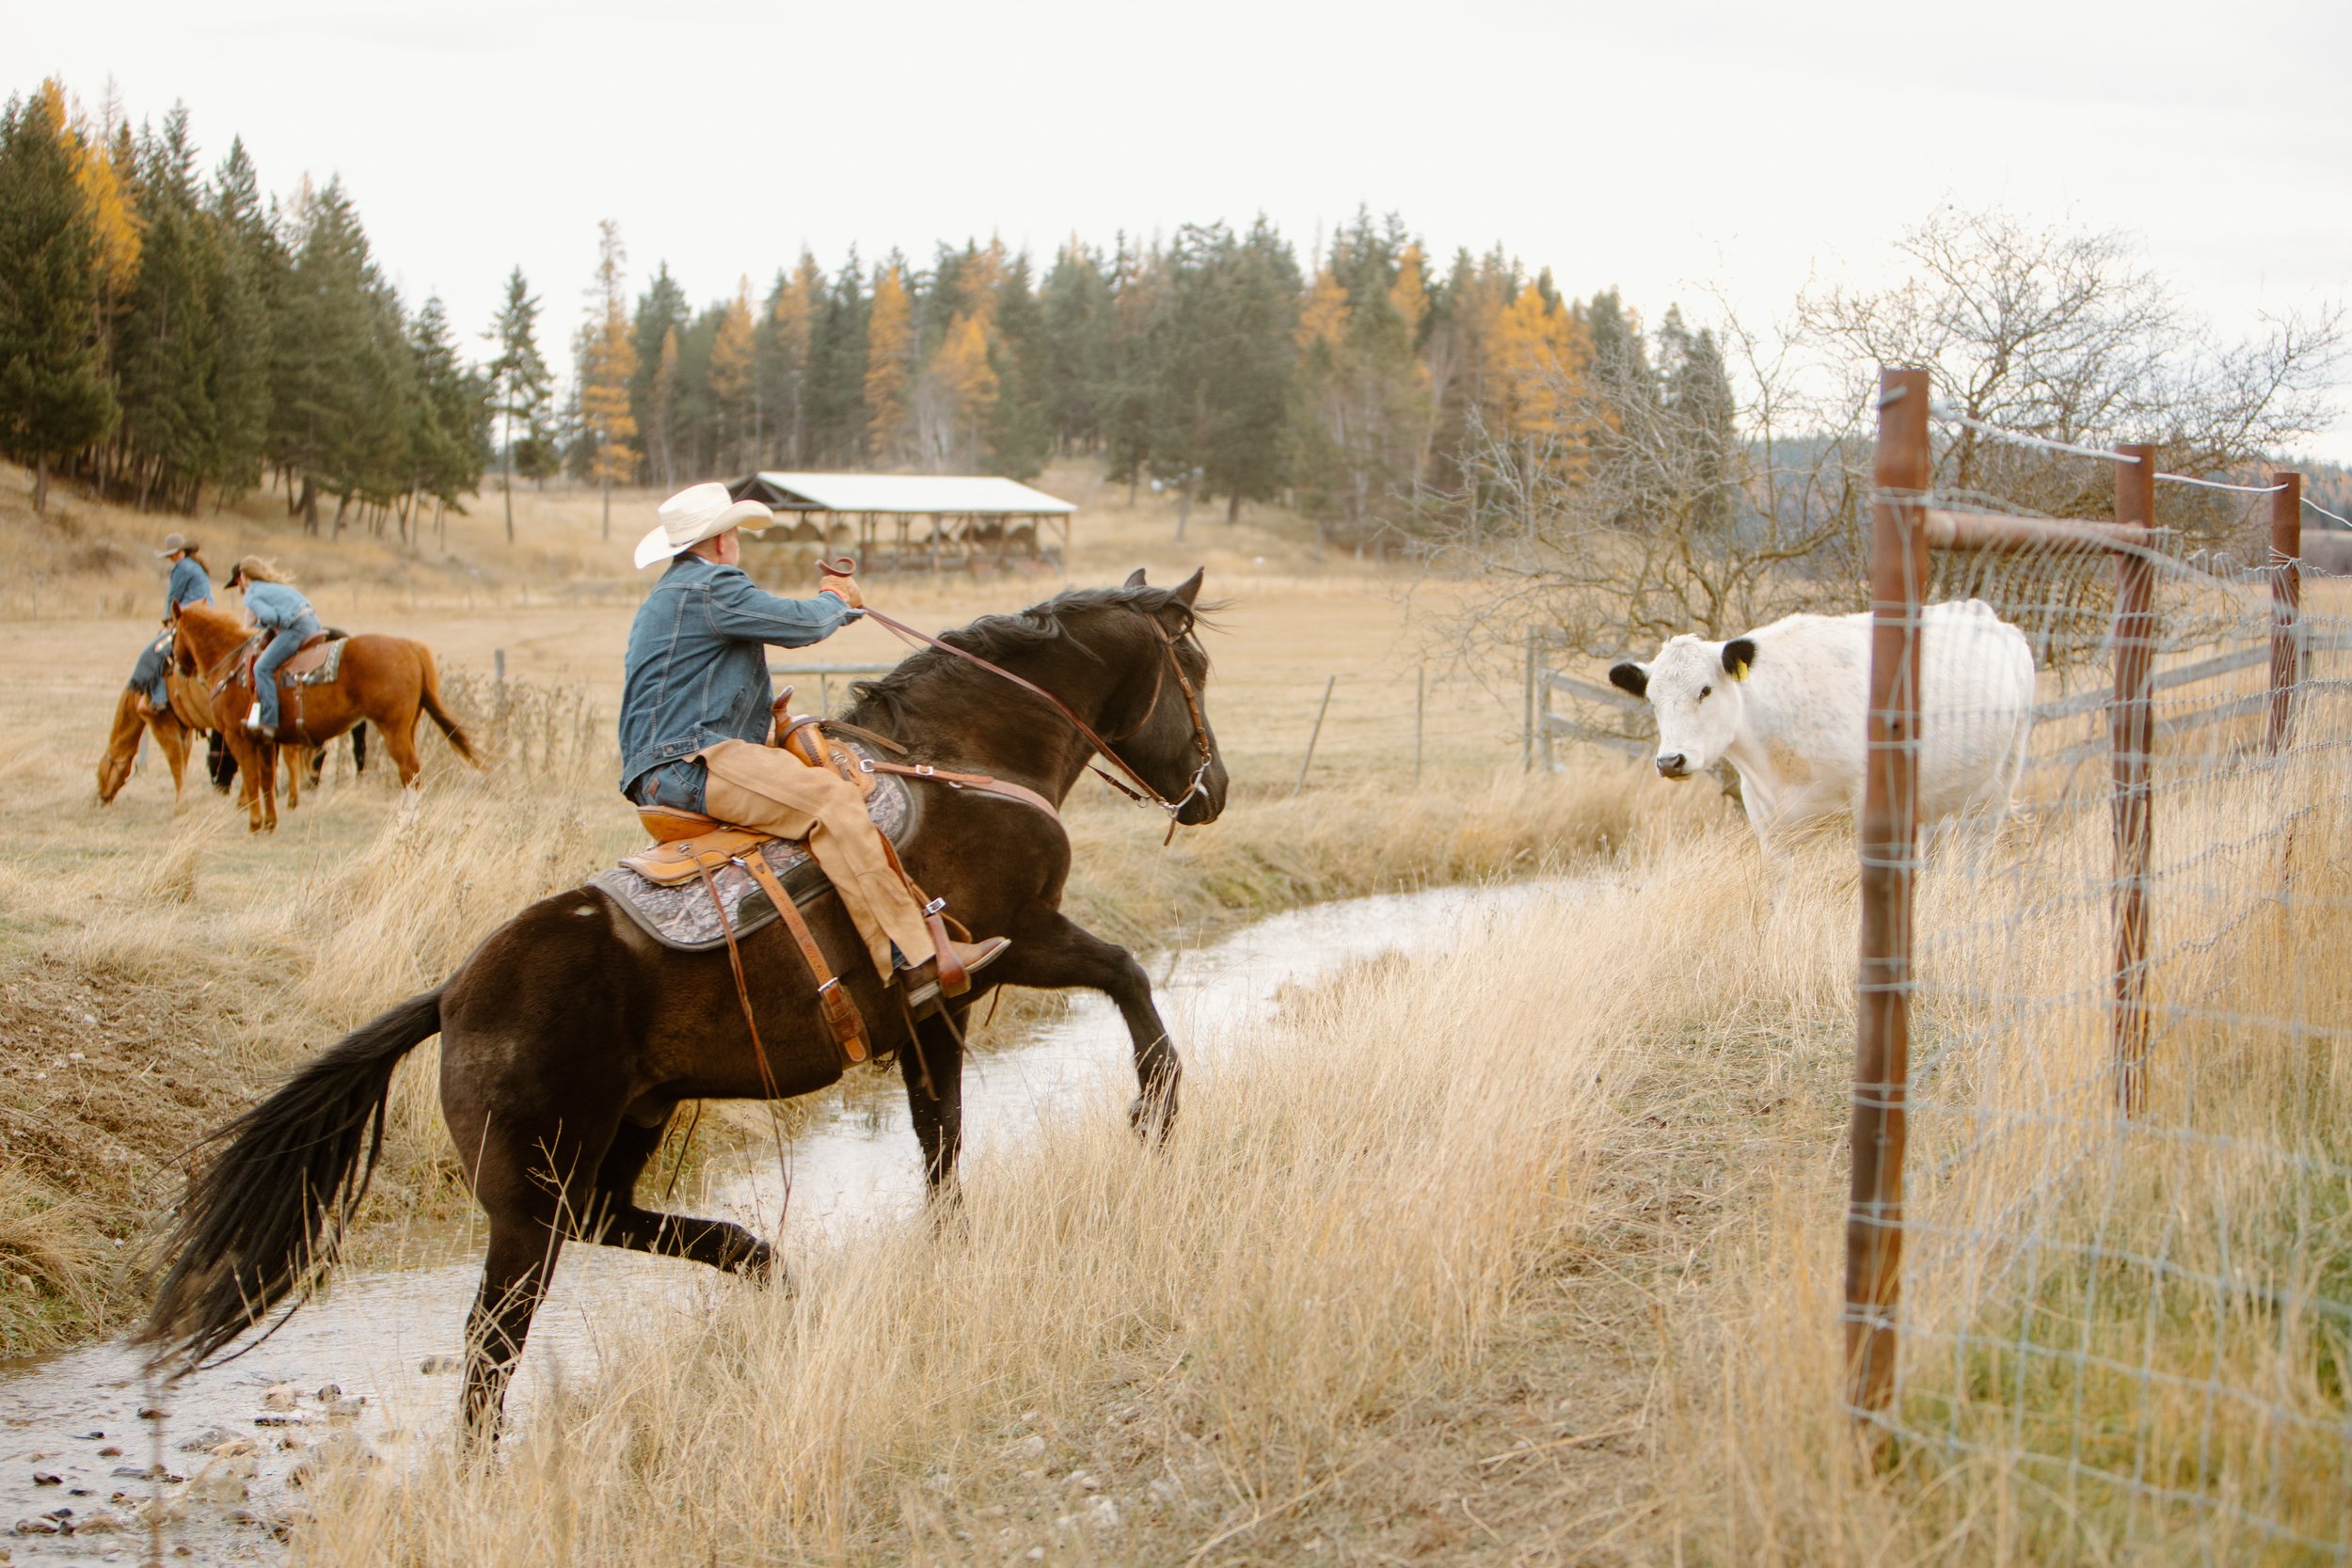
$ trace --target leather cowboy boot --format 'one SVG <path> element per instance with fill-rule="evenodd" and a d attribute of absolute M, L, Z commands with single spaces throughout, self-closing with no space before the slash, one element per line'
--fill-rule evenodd
<path fill-rule="evenodd" d="M 943 996 L 961 995 L 969 990 L 970 976 L 1000 957 L 1010 945 L 1009 938 L 993 937 L 975 942 L 948 940 L 934 956 L 917 964 L 899 963 L 896 978 L 905 989 L 907 1003 L 916 1017 L 926 1017 L 938 1009 Z"/>

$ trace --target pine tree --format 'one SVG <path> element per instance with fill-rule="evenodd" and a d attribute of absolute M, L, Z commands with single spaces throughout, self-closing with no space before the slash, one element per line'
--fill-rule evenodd
<path fill-rule="evenodd" d="M 499 347 L 488 366 L 493 411 L 501 422 L 501 463 L 507 543 L 514 543 L 512 484 L 518 454 L 527 478 L 544 473 L 552 461 L 548 427 L 551 418 L 552 377 L 535 342 L 535 326 L 541 302 L 530 293 L 522 270 L 517 265 L 508 278 L 505 301 L 486 339 Z"/>
<path fill-rule="evenodd" d="M 212 400 L 215 427 L 214 478 L 224 499 L 234 499 L 258 484 L 268 446 L 272 405 L 273 304 L 285 270 L 285 257 L 262 206 L 257 174 L 241 140 L 234 139 L 215 177 L 210 210 L 221 253 L 220 280 L 215 293 Z"/>
<path fill-rule="evenodd" d="M 404 526 L 412 547 L 421 546 L 422 528 L 416 510 L 424 495 L 434 496 L 437 506 L 462 510 L 458 498 L 477 490 L 485 467 L 489 427 L 488 390 L 482 377 L 461 363 L 441 300 L 429 296 L 410 325 L 409 340 L 418 388 L 409 447 L 412 467 Z"/>
<path fill-rule="evenodd" d="M 217 465 L 218 425 L 214 398 L 223 250 L 214 220 L 200 209 L 184 106 L 174 106 L 160 134 L 143 138 L 139 183 L 145 229 L 141 262 L 127 299 L 118 339 L 117 384 L 123 409 L 121 432 L 125 461 L 141 508 L 158 492 L 193 512 L 201 484 L 214 476 Z"/>
<path fill-rule="evenodd" d="M 995 332 L 989 348 L 998 390 L 985 417 L 985 470 L 1023 481 L 1034 478 L 1042 468 L 1055 442 L 1047 406 L 1050 353 L 1040 303 L 1031 287 L 1029 260 L 1025 253 L 1009 259 L 996 290 Z"/>
<path fill-rule="evenodd" d="M 332 182 L 323 190 L 299 192 L 289 217 L 294 253 L 277 304 L 271 446 L 273 459 L 300 481 L 299 493 L 289 493 L 289 507 L 303 517 L 306 532 L 318 533 L 317 493 L 322 483 L 342 487 L 351 472 L 371 390 L 368 364 L 377 310 L 374 274 L 363 230 L 340 182 Z"/>
<path fill-rule="evenodd" d="M 812 332 L 809 415 L 812 447 L 808 459 L 818 466 L 850 467 L 864 460 L 868 420 L 865 396 L 871 303 L 863 287 L 863 269 L 853 246 L 821 304 Z"/>
<path fill-rule="evenodd" d="M 610 539 L 611 488 L 633 476 L 638 456 L 632 443 L 638 429 L 630 408 L 629 387 L 638 370 L 624 284 L 626 255 L 615 221 L 608 219 L 599 224 L 599 260 L 584 337 L 580 374 L 580 415 L 590 444 L 588 476 L 602 491 L 602 537 Z"/>
<path fill-rule="evenodd" d="M 903 461 L 903 431 L 907 421 L 910 363 L 914 346 L 910 299 L 903 281 L 902 265 L 895 257 L 885 267 L 878 267 L 868 324 L 864 390 L 867 434 L 875 460 L 887 467 Z"/>
<path fill-rule="evenodd" d="M 657 483 L 665 487 L 675 486 L 677 468 L 675 451 L 675 347 L 667 341 L 688 323 L 688 309 L 684 292 L 660 262 L 646 293 L 640 297 L 632 325 L 631 343 L 637 366 L 629 384 L 630 414 L 644 440 L 644 454 Z M 656 380 L 667 355 L 673 380 L 657 407 Z"/>
<path fill-rule="evenodd" d="M 11 100 L 0 123 L 0 448 L 34 467 L 34 509 L 45 514 L 51 462 L 99 440 L 114 426 L 119 410 L 103 372 L 100 351 L 98 236 L 75 176 L 77 156 L 59 84 L 50 79 L 25 103 Z"/>
<path fill-rule="evenodd" d="M 1094 451 L 1103 438 L 1104 406 L 1112 388 L 1116 319 L 1112 287 L 1099 255 L 1085 248 L 1073 237 L 1057 257 L 1040 293 L 1044 345 L 1042 393 L 1045 418 L 1057 446 L 1064 452 Z"/>

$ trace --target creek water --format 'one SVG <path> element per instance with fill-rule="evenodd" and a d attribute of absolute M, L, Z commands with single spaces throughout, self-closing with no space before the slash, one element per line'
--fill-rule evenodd
<path fill-rule="evenodd" d="M 465 1261 L 343 1276 L 246 1355 L 163 1388 L 150 1387 L 135 1351 L 116 1340 L 0 1370 L 0 1529 L 15 1561 L 132 1561 L 148 1553 L 146 1512 L 162 1499 L 166 1555 L 195 1561 L 277 1561 L 284 1554 L 274 1528 L 298 1502 L 301 1468 L 323 1453 L 357 1449 L 391 1464 L 420 1442 L 445 1441 L 453 1418 L 463 1319 L 478 1282 L 478 1254 L 461 1247 Z M 1263 919 L 1213 942 L 1161 955 L 1152 963 L 1158 1003 L 1185 1060 L 1187 1098 L 1214 1092 L 1219 1047 L 1274 1011 L 1283 991 L 1395 950 L 1425 954 L 1474 940 L 1492 918 L 1567 895 L 1573 883 L 1537 881 L 1375 896 L 1313 906 Z M 772 1153 L 712 1168 L 698 1201 L 661 1205 L 735 1218 L 780 1243 L 784 1258 L 867 1226 L 907 1223 L 923 1204 L 919 1156 L 898 1085 L 862 1072 L 830 1093 L 824 1112 L 788 1143 L 789 1205 Z M 1003 1154 L 1052 1116 L 1121 1115 L 1135 1085 L 1126 1033 L 1106 999 L 1080 992 L 1068 1012 L 1012 1044 L 969 1057 L 964 1086 L 965 1164 Z M 536 1319 L 506 1405 L 517 1426 L 556 1391 L 597 1378 L 605 1328 L 697 1317 L 741 1283 L 688 1263 L 576 1244 L 564 1249 L 549 1298 Z"/>

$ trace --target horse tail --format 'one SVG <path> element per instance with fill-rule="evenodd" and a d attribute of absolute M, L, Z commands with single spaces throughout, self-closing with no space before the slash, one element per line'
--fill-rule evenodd
<path fill-rule="evenodd" d="M 421 663 L 421 703 L 423 709 L 435 721 L 457 753 L 479 770 L 483 765 L 473 751 L 467 736 L 443 706 L 438 689 L 437 666 L 429 648 L 420 643 L 418 648 Z"/>
<path fill-rule="evenodd" d="M 191 1180 L 165 1247 L 171 1259 L 138 1341 L 156 1347 L 151 1364 L 191 1369 L 225 1346 L 285 1298 L 316 1283 L 330 1266 L 346 1224 L 367 1190 L 380 1154 L 393 1069 L 404 1055 L 441 1030 L 439 989 L 402 1002 L 306 1064 L 266 1100 L 211 1135 L 227 1146 Z"/>

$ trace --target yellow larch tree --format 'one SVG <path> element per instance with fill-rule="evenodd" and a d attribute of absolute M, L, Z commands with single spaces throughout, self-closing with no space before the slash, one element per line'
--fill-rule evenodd
<path fill-rule="evenodd" d="M 929 368 L 929 378 L 948 407 L 948 418 L 941 423 L 942 434 L 950 436 L 953 449 L 937 454 L 947 466 L 977 466 L 981 431 L 995 402 L 1000 384 L 990 359 L 987 329 L 977 312 L 961 315 L 951 324 Z"/>
<path fill-rule="evenodd" d="M 629 385 L 639 368 L 625 288 L 625 253 L 615 222 L 609 219 L 599 224 L 600 255 L 583 355 L 580 415 L 593 444 L 587 474 L 603 493 L 603 537 L 610 539 L 611 487 L 634 476 L 637 456 L 633 439 L 639 432 L 630 408 Z"/>
<path fill-rule="evenodd" d="M 801 463 L 804 459 L 806 408 L 817 313 L 825 292 L 825 279 L 812 254 L 804 247 L 793 273 L 782 280 L 772 299 L 771 315 L 778 365 L 778 385 L 782 404 L 774 413 L 782 431 L 787 467 Z"/>
<path fill-rule="evenodd" d="M 1403 322 L 1407 342 L 1417 344 L 1422 325 L 1427 314 L 1429 306 L 1423 257 L 1419 244 L 1407 244 L 1398 256 L 1396 277 L 1389 292 L 1390 302 Z"/>
<path fill-rule="evenodd" d="M 722 309 L 709 356 L 707 375 L 712 405 L 719 420 L 713 452 L 723 459 L 732 444 L 740 467 L 755 466 L 754 331 L 748 276 L 740 280 L 738 295 Z"/>
<path fill-rule="evenodd" d="M 1524 286 L 1497 321 L 1493 343 L 1496 388 L 1509 429 L 1519 436 L 1569 437 L 1579 434 L 1575 411 L 1592 358 L 1591 338 L 1583 324 L 1565 308 L 1552 305 L 1533 283 Z"/>
<path fill-rule="evenodd" d="M 1322 342 L 1336 351 L 1345 332 L 1350 315 L 1346 291 L 1327 264 L 1318 274 L 1302 308 L 1295 340 L 1303 351 Z"/>
<path fill-rule="evenodd" d="M 897 462 L 902 450 L 902 434 L 907 419 L 907 400 L 913 342 L 912 309 L 899 266 L 895 261 L 877 278 L 869 318 L 865 391 L 871 456 L 882 465 Z"/>

